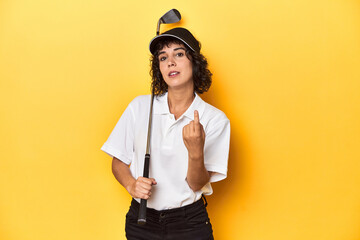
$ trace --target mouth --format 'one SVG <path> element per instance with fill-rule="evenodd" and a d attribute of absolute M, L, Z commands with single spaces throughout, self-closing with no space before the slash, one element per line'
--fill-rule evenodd
<path fill-rule="evenodd" d="M 172 71 L 167 75 L 170 77 L 175 77 L 181 73 L 176 71 Z"/>

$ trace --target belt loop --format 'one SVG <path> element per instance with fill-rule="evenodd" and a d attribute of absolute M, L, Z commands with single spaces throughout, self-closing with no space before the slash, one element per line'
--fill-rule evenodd
<path fill-rule="evenodd" d="M 207 207 L 208 204 L 206 199 L 204 195 L 202 193 L 202 197 L 205 203 L 205 207 Z"/>

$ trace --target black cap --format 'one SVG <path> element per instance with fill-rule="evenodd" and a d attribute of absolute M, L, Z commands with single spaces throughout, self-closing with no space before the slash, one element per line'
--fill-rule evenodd
<path fill-rule="evenodd" d="M 200 51 L 200 45 L 199 43 L 191 33 L 191 32 L 184 28 L 174 28 L 172 29 L 167 31 L 153 38 L 150 42 L 149 48 L 151 53 L 154 54 L 155 50 L 155 48 L 158 42 L 165 37 L 172 37 L 177 39 L 181 41 L 186 45 L 193 51 L 199 53 Z"/>

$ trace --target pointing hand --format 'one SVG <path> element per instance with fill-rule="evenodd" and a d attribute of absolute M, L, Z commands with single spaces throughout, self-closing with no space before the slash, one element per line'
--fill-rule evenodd
<path fill-rule="evenodd" d="M 199 118 L 199 114 L 197 110 L 195 110 L 194 113 L 194 120 L 189 122 L 189 124 L 184 126 L 183 131 L 183 140 L 186 147 L 191 158 L 199 158 L 203 156 L 203 152 L 205 139 L 205 133 L 202 125 L 200 122 Z"/>

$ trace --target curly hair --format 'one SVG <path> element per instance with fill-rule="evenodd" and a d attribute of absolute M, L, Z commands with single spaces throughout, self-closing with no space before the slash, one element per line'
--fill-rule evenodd
<path fill-rule="evenodd" d="M 172 43 L 183 45 L 186 49 L 186 54 L 187 58 L 191 61 L 193 74 L 194 90 L 196 93 L 201 94 L 208 91 L 211 85 L 212 81 L 212 74 L 208 68 L 208 63 L 206 58 L 202 54 L 193 51 L 186 45 L 181 41 L 177 39 L 170 37 L 166 37 L 157 43 L 154 53 L 151 57 L 150 60 L 151 69 L 150 72 L 152 79 L 151 87 L 155 95 L 162 95 L 168 91 L 168 87 L 162 76 L 159 65 L 159 51 L 165 46 L 169 47 Z"/>

